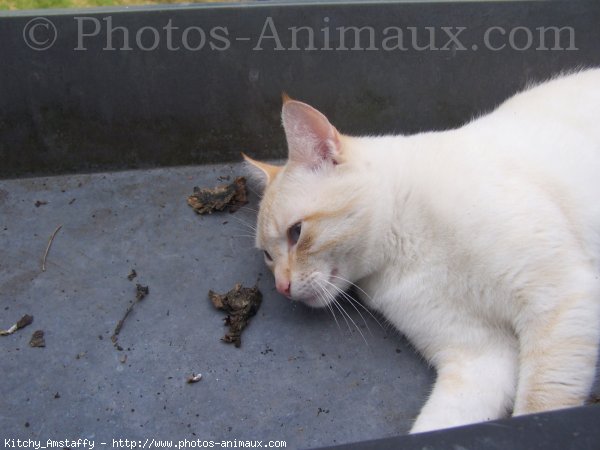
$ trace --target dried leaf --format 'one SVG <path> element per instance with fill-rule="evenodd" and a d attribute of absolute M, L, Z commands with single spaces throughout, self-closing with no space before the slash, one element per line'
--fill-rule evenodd
<path fill-rule="evenodd" d="M 210 290 L 208 296 L 215 308 L 225 311 L 228 314 L 224 321 L 229 327 L 229 331 L 224 336 L 222 340 L 227 343 L 233 343 L 238 349 L 241 345 L 241 333 L 248 324 L 251 317 L 255 315 L 261 305 L 262 299 L 262 295 L 257 286 L 250 288 L 245 288 L 239 283 L 231 290 L 223 295 L 218 294 Z"/>
<path fill-rule="evenodd" d="M 42 330 L 36 330 L 33 334 L 29 343 L 30 347 L 45 347 L 44 331 Z"/>
<path fill-rule="evenodd" d="M 228 208 L 231 214 L 248 203 L 246 185 L 246 179 L 243 177 L 237 177 L 231 184 L 218 186 L 212 189 L 195 187 L 193 194 L 188 197 L 187 202 L 198 214 L 210 214 L 214 211 L 222 211 Z"/>

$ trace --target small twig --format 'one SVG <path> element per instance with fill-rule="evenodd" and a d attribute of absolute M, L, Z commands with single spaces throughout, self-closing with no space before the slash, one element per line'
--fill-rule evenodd
<path fill-rule="evenodd" d="M 112 342 L 117 349 L 121 350 L 118 344 L 118 336 L 124 324 L 127 317 L 132 311 L 137 303 L 141 301 L 149 294 L 149 290 L 148 286 L 143 286 L 140 284 L 136 284 L 136 298 L 128 307 L 125 312 L 123 316 L 118 322 L 111 337 Z"/>
<path fill-rule="evenodd" d="M 42 260 L 42 271 L 45 272 L 46 270 L 46 260 L 50 249 L 54 239 L 59 230 L 63 227 L 60 224 L 55 230 L 51 236 L 50 238 L 46 249 Z"/>
<path fill-rule="evenodd" d="M 116 344 L 117 338 L 123 326 L 126 319 L 133 309 L 137 301 L 138 300 L 136 300 L 129 305 L 125 312 L 123 316 L 118 322 L 111 337 L 112 341 Z"/>

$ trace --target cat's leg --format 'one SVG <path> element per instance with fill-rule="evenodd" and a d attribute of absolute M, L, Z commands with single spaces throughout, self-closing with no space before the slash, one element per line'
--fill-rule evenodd
<path fill-rule="evenodd" d="M 520 369 L 514 414 L 518 415 L 582 405 L 589 394 L 595 373 L 598 348 L 600 320 L 600 285 L 597 274 L 590 270 L 586 272 L 570 275 L 570 283 L 561 283 L 555 290 L 561 294 L 555 298 L 530 295 L 527 306 L 520 315 L 516 326 L 520 344 Z"/>
<path fill-rule="evenodd" d="M 479 341 L 469 348 L 446 350 L 443 357 L 437 362 L 437 379 L 432 392 L 410 432 L 415 433 L 479 422 L 505 417 L 512 409 L 516 387 L 518 350 L 515 341 L 507 337 L 504 342 L 496 342 L 492 344 L 483 344 Z M 463 330 L 467 335 L 468 331 Z M 455 347 L 451 345 L 447 348 Z"/>

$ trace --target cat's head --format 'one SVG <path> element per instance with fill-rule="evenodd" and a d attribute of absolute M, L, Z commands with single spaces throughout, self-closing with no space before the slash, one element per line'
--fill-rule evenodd
<path fill-rule="evenodd" d="M 361 259 L 369 243 L 368 236 L 370 217 L 362 191 L 360 174 L 365 170 L 353 157 L 353 139 L 339 133 L 323 114 L 306 104 L 284 97 L 282 120 L 288 144 L 288 162 L 283 166 L 276 166 L 256 161 L 244 155 L 246 159 L 267 183 L 259 210 L 256 231 L 256 246 L 264 252 L 265 262 L 274 274 L 277 290 L 289 298 L 302 301 L 311 306 L 318 307 L 326 306 L 342 291 L 364 274 L 366 262 Z"/>

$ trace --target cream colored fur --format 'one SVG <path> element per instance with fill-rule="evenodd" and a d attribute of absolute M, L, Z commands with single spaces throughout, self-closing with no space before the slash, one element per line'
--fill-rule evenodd
<path fill-rule="evenodd" d="M 595 373 L 600 323 L 600 70 L 588 70 L 549 81 L 512 97 L 493 112 L 458 129 L 407 136 L 350 137 L 339 134 L 323 115 L 303 103 L 287 100 L 282 115 L 288 141 L 289 161 L 283 168 L 268 167 L 269 177 L 258 217 L 256 246 L 268 252 L 268 262 L 282 291 L 289 285 L 289 296 L 313 306 L 331 307 L 332 298 L 355 282 L 364 293 L 363 300 L 397 327 L 437 370 L 437 383 L 411 431 L 418 432 L 582 404 L 589 392 Z M 288 228 L 300 221 L 302 229 L 298 243 L 289 240 Z"/>

